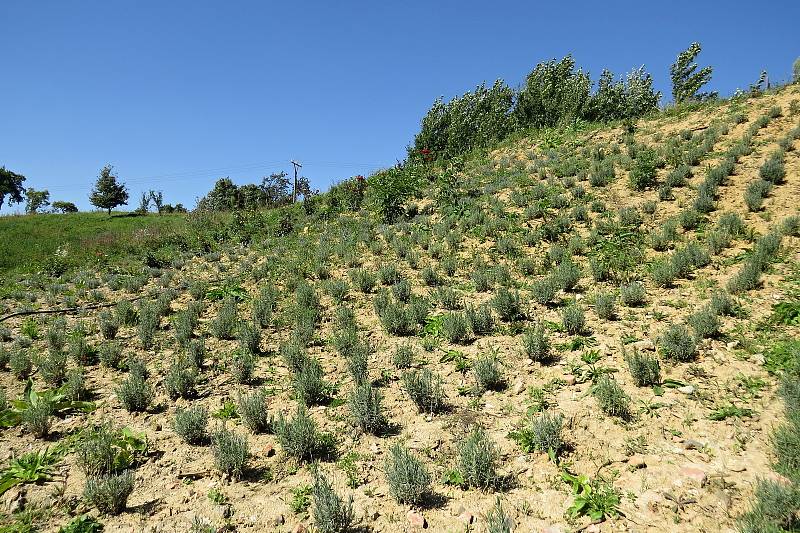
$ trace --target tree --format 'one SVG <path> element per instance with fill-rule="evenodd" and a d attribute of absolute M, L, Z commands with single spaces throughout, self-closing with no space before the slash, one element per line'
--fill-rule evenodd
<path fill-rule="evenodd" d="M 591 81 L 588 74 L 584 73 L 582 69 L 575 69 L 576 63 L 570 54 L 558 61 L 554 59 L 548 62 L 538 64 L 528 76 L 518 96 L 515 112 L 520 125 L 524 127 L 550 127 L 582 117 L 590 96 Z"/>
<path fill-rule="evenodd" d="M 41 209 L 50 205 L 49 199 L 50 195 L 48 190 L 38 191 L 32 188 L 28 188 L 25 193 L 26 197 L 26 213 L 31 214 L 36 214 Z"/>
<path fill-rule="evenodd" d="M 799 57 L 794 61 L 793 66 L 793 82 L 796 83 L 800 83 L 800 57 Z"/>
<path fill-rule="evenodd" d="M 26 188 L 21 184 L 27 179 L 23 176 L 15 173 L 2 166 L 0 169 L 0 207 L 1 209 L 7 195 L 9 198 L 9 204 L 20 203 L 23 201 L 23 195 Z"/>
<path fill-rule="evenodd" d="M 65 201 L 54 201 L 51 205 L 52 209 L 57 212 L 66 213 L 73 213 L 78 212 L 78 208 L 74 203 Z"/>
<path fill-rule="evenodd" d="M 697 93 L 700 89 L 710 81 L 713 69 L 709 65 L 698 70 L 698 66 L 694 61 L 701 51 L 701 45 L 694 41 L 689 47 L 678 55 L 675 63 L 671 65 L 670 70 L 672 85 L 672 95 L 675 103 L 679 104 L 691 100 L 702 100 L 715 97 L 717 92 L 707 93 Z"/>
<path fill-rule="evenodd" d="M 94 188 L 89 197 L 91 204 L 101 209 L 106 209 L 110 215 L 112 209 L 121 205 L 126 205 L 129 197 L 128 191 L 123 183 L 118 183 L 118 176 L 114 173 L 112 165 L 105 165 L 101 171 Z"/>

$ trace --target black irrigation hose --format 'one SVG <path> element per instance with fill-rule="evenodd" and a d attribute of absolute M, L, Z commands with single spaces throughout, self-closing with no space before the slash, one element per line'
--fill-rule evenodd
<path fill-rule="evenodd" d="M 46 309 L 19 311 L 0 317 L 0 323 L 17 316 L 25 316 L 39 314 L 47 314 L 70 313 L 86 310 L 90 310 L 116 306 L 120 301 L 108 303 L 94 304 L 87 306 L 56 309 Z M 145 296 L 138 296 L 133 298 L 120 300 L 121 301 L 135 302 Z"/>

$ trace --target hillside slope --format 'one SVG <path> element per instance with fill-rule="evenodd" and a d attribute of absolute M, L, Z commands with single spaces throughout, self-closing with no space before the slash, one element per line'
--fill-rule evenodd
<path fill-rule="evenodd" d="M 24 392 L 24 355 L 32 358 L 36 390 L 48 387 L 48 357 L 71 350 L 68 366 L 82 374 L 97 409 L 52 417 L 49 441 L 85 443 L 84 426 L 105 422 L 145 434 L 149 451 L 132 463 L 136 485 L 123 514 L 99 517 L 110 531 L 214 531 L 228 523 L 239 531 L 296 531 L 322 520 L 312 492 L 314 460 L 340 496 L 353 498 L 354 516 L 366 531 L 415 531 L 423 520 L 430 531 L 504 531 L 501 522 L 513 523 L 515 531 L 730 531 L 751 507 L 758 479 L 789 480 L 774 472 L 773 433 L 785 416 L 778 388 L 780 373 L 800 361 L 797 314 L 800 307 L 800 88 L 791 86 L 769 95 L 659 114 L 627 131 L 624 126 L 585 130 L 552 130 L 511 142 L 440 173 L 450 176 L 431 183 L 393 224 L 379 224 L 363 209 L 281 236 L 266 236 L 144 270 L 139 274 L 83 271 L 4 305 L 9 310 L 61 307 L 67 295 L 81 304 L 138 298 L 139 324 L 124 321 L 126 309 L 93 309 L 67 315 L 65 324 L 48 315 L 15 316 L 1 323 L 0 348 L 13 356 L 16 373 L 0 371 L 0 383 L 10 399 Z M 56 468 L 59 482 L 16 485 L 3 496 L 8 523 L 23 519 L 9 511 L 29 508 L 34 520 L 48 531 L 91 509 L 81 498 L 86 477 L 78 454 L 66 453 Z M 415 505 L 400 503 L 385 474 L 397 442 L 408 448 L 430 472 L 431 488 Z M 191 405 L 206 408 L 213 438 L 186 445 L 173 428 L 175 416 Z M 142 413 L 124 408 L 120 385 L 135 378 L 133 359 L 145 364 L 153 394 Z M 12 457 L 53 444 L 34 437 L 30 424 L 1 430 L 0 445 Z M 218 473 L 219 456 L 236 457 L 236 450 L 220 451 L 223 427 L 245 440 L 251 457 L 243 472 Z M 305 417 L 304 404 L 322 435 L 305 448 L 286 422 Z M 768 168 L 761 178 L 762 166 L 780 150 L 784 178 Z M 381 396 L 384 425 L 374 413 L 375 391 Z M 258 414 L 274 416 L 253 433 Z M 57 340 L 73 332 L 63 349 Z M 498 500 L 506 517 L 497 520 Z"/>

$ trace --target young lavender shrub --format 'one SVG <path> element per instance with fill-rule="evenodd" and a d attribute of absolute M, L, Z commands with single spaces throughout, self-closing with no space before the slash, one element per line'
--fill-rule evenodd
<path fill-rule="evenodd" d="M 29 406 L 22 413 L 22 423 L 25 429 L 31 433 L 37 438 L 43 438 L 48 435 L 51 425 L 51 419 L 53 412 L 53 408 L 51 404 L 43 401 Z"/>
<path fill-rule="evenodd" d="M 594 308 L 598 318 L 605 320 L 612 320 L 615 316 L 616 295 L 610 293 L 600 293 L 595 296 Z"/>
<path fill-rule="evenodd" d="M 779 155 L 774 155 L 767 159 L 759 169 L 759 174 L 762 180 L 767 181 L 775 185 L 780 185 L 784 181 L 786 174 L 783 158 L 783 154 L 779 152 Z"/>
<path fill-rule="evenodd" d="M 202 371 L 202 370 L 206 355 L 205 340 L 203 337 L 198 339 L 193 339 L 187 344 L 186 354 L 187 358 L 198 372 Z"/>
<path fill-rule="evenodd" d="M 532 329 L 524 333 L 522 340 L 525 355 L 534 362 L 538 362 L 544 364 L 552 361 L 552 353 L 550 347 L 550 342 L 545 330 L 544 326 L 540 324 L 536 324 Z"/>
<path fill-rule="evenodd" d="M 529 453 L 533 452 L 552 453 L 557 457 L 563 449 L 565 445 L 562 434 L 564 417 L 559 413 L 546 411 L 530 419 L 530 424 L 522 428 L 518 431 L 512 433 L 512 438 L 518 442 L 524 452 Z"/>
<path fill-rule="evenodd" d="M 444 408 L 445 396 L 443 389 L 441 377 L 432 373 L 429 369 L 422 369 L 420 370 L 412 370 L 403 374 L 402 379 L 403 387 L 420 412 L 425 413 L 435 413 L 440 411 Z"/>
<path fill-rule="evenodd" d="M 399 443 L 397 443 L 390 448 L 388 457 L 386 458 L 384 468 L 389 488 L 390 495 L 400 504 L 419 505 L 431 494 L 432 479 L 424 463 L 407 448 Z"/>
<path fill-rule="evenodd" d="M 379 390 L 367 381 L 356 383 L 350 395 L 349 402 L 351 413 L 356 426 L 364 432 L 376 435 L 380 435 L 384 431 L 387 426 L 387 422 L 382 405 L 382 395 Z"/>
<path fill-rule="evenodd" d="M 99 315 L 99 327 L 102 337 L 106 340 L 112 340 L 116 337 L 119 327 L 119 323 L 116 316 L 110 311 L 104 310 Z"/>
<path fill-rule="evenodd" d="M 235 382 L 239 384 L 248 384 L 253 380 L 253 376 L 255 369 L 256 360 L 254 355 L 250 352 L 245 350 L 235 350 L 230 354 L 229 363 L 229 370 Z"/>
<path fill-rule="evenodd" d="M 54 352 L 58 352 L 62 351 L 66 343 L 66 329 L 67 325 L 65 317 L 58 317 L 49 324 L 46 334 L 46 337 L 49 351 Z"/>
<path fill-rule="evenodd" d="M 293 419 L 287 420 L 281 413 L 275 423 L 275 433 L 278 441 L 283 449 L 289 456 L 300 460 L 307 461 L 321 458 L 331 453 L 333 444 L 328 436 L 320 433 L 317 424 L 310 416 L 306 407 L 302 404 L 298 404 L 296 414 Z"/>
<path fill-rule="evenodd" d="M 267 402 L 268 392 L 263 388 L 249 394 L 240 394 L 238 398 L 237 410 L 245 427 L 254 434 L 267 433 L 272 431 L 274 421 L 267 411 Z"/>
<path fill-rule="evenodd" d="M 176 340 L 181 347 L 186 347 L 194 335 L 194 332 L 198 324 L 198 316 L 187 309 L 187 310 L 177 313 L 173 320 L 173 327 Z"/>
<path fill-rule="evenodd" d="M 506 512 L 502 505 L 500 498 L 497 497 L 494 506 L 487 513 L 485 519 L 487 533 L 511 533 L 514 525 L 513 519 Z"/>
<path fill-rule="evenodd" d="M 414 361 L 414 348 L 409 344 L 401 344 L 396 347 L 392 359 L 393 365 L 398 369 L 406 369 L 411 367 Z"/>
<path fill-rule="evenodd" d="M 261 333 L 261 329 L 254 324 L 247 321 L 241 321 L 237 328 L 237 336 L 241 350 L 256 354 L 260 353 Z"/>
<path fill-rule="evenodd" d="M 292 383 L 296 397 L 299 401 L 308 406 L 323 403 L 329 398 L 330 385 L 324 380 L 324 372 L 320 363 L 316 358 L 307 358 L 300 368 L 294 374 L 292 378 Z"/>
<path fill-rule="evenodd" d="M 497 471 L 498 463 L 500 456 L 496 446 L 481 427 L 477 427 L 458 445 L 458 452 L 457 469 L 461 476 L 466 487 L 471 488 L 489 489 L 496 483 L 499 477 Z"/>
<path fill-rule="evenodd" d="M 532 290 L 531 295 L 534 300 L 541 305 L 546 306 L 552 304 L 559 289 L 558 284 L 551 275 L 534 283 L 531 290 Z"/>
<path fill-rule="evenodd" d="M 502 320 L 508 322 L 520 319 L 523 315 L 522 310 L 522 306 L 520 296 L 517 291 L 511 291 L 504 287 L 499 287 L 492 299 L 492 305 Z"/>
<path fill-rule="evenodd" d="M 254 298 L 252 302 L 251 312 L 252 322 L 262 328 L 269 326 L 271 322 L 274 309 L 276 296 L 273 290 L 269 288 L 265 288 L 260 291 L 259 295 Z"/>
<path fill-rule="evenodd" d="M 738 530 L 742 533 L 767 533 L 789 531 L 796 527 L 797 521 L 796 511 L 800 506 L 800 490 L 796 483 L 787 483 L 764 479 L 756 480 L 752 508 L 738 519 Z"/>
<path fill-rule="evenodd" d="M 623 356 L 627 364 L 635 385 L 639 387 L 652 386 L 660 383 L 661 377 L 659 360 L 654 356 L 650 356 L 641 353 L 634 347 L 632 353 L 627 353 L 623 345 Z"/>
<path fill-rule="evenodd" d="M 84 499 L 99 510 L 101 514 L 118 515 L 126 508 L 128 498 L 133 491 L 135 483 L 133 475 L 129 470 L 118 474 L 106 474 L 87 478 L 84 493 Z"/>
<path fill-rule="evenodd" d="M 239 322 L 237 304 L 235 299 L 231 297 L 226 297 L 223 301 L 216 317 L 211 323 L 210 327 L 212 335 L 219 339 L 233 339 L 237 330 L 237 326 Z"/>
<path fill-rule="evenodd" d="M 635 282 L 626 283 L 620 286 L 620 298 L 624 305 L 628 307 L 637 307 L 643 305 L 646 300 L 646 291 L 643 283 L 634 281 Z"/>
<path fill-rule="evenodd" d="M 372 292 L 377 282 L 377 276 L 372 272 L 362 268 L 350 270 L 350 277 L 353 284 L 361 293 L 368 294 Z"/>
<path fill-rule="evenodd" d="M 402 302 L 406 303 L 410 300 L 412 293 L 412 288 L 410 282 L 404 279 L 391 286 L 391 291 L 396 300 Z"/>
<path fill-rule="evenodd" d="M 711 306 L 706 306 L 697 312 L 689 316 L 688 321 L 694 332 L 696 338 L 711 338 L 719 335 L 721 326 L 721 322 L 715 310 Z"/>
<path fill-rule="evenodd" d="M 153 401 L 154 395 L 153 390 L 150 384 L 146 381 L 146 377 L 138 373 L 131 372 L 121 383 L 116 390 L 116 394 L 125 409 L 130 412 L 145 412 Z"/>
<path fill-rule="evenodd" d="M 574 335 L 581 335 L 585 330 L 585 315 L 583 309 L 577 304 L 571 304 L 564 309 L 562 313 L 562 324 L 567 333 Z"/>
<path fill-rule="evenodd" d="M 176 411 L 173 422 L 173 428 L 176 434 L 185 442 L 191 445 L 198 445 L 207 442 L 209 436 L 207 428 L 208 424 L 208 412 L 204 406 L 193 406 L 185 409 L 179 408 Z"/>
<path fill-rule="evenodd" d="M 246 467 L 250 457 L 248 444 L 246 438 L 237 434 L 230 430 L 224 428 L 214 434 L 212 438 L 212 449 L 215 467 L 224 475 L 234 480 L 240 479 Z"/>
<path fill-rule="evenodd" d="M 100 363 L 104 366 L 111 369 L 119 369 L 122 367 L 122 363 L 124 359 L 121 344 L 115 341 L 113 342 L 107 342 L 102 344 L 98 350 Z"/>
<path fill-rule="evenodd" d="M 115 311 L 116 317 L 119 324 L 125 326 L 133 326 L 137 324 L 139 320 L 139 315 L 131 302 L 127 300 L 122 300 L 117 303 Z"/>
<path fill-rule="evenodd" d="M 313 513 L 315 528 L 320 533 L 346 533 L 351 531 L 355 520 L 353 508 L 353 499 L 351 495 L 346 501 L 335 492 L 330 481 L 321 473 L 317 466 L 313 471 L 314 483 L 312 491 L 314 503 Z"/>
<path fill-rule="evenodd" d="M 630 398 L 613 378 L 606 374 L 604 374 L 596 381 L 591 390 L 592 395 L 596 398 L 602 411 L 608 415 L 620 418 L 627 421 L 631 416 Z"/>
<path fill-rule="evenodd" d="M 662 354 L 665 358 L 681 362 L 688 362 L 694 360 L 697 354 L 697 345 L 695 339 L 684 325 L 673 324 L 666 329 L 658 339 L 658 344 Z"/>
<path fill-rule="evenodd" d="M 456 312 L 452 312 L 442 315 L 441 328 L 444 337 L 452 344 L 458 344 L 466 342 L 469 337 L 469 329 L 467 320 L 464 313 Z"/>
<path fill-rule="evenodd" d="M 761 210 L 764 198 L 768 196 L 772 190 L 773 184 L 765 180 L 761 179 L 749 183 L 744 193 L 745 204 L 750 212 L 756 212 Z"/>
<path fill-rule="evenodd" d="M 179 359 L 172 363 L 164 378 L 164 387 L 170 399 L 175 400 L 179 398 L 183 398 L 187 399 L 192 398 L 196 395 L 196 384 L 197 378 L 195 369 L 187 360 Z"/>
<path fill-rule="evenodd" d="M 30 376 L 33 370 L 33 362 L 26 349 L 18 348 L 11 351 L 9 358 L 8 365 L 11 372 L 18 380 L 25 380 Z"/>
<path fill-rule="evenodd" d="M 64 382 L 66 376 L 67 354 L 62 351 L 56 351 L 50 350 L 45 354 L 38 357 L 37 365 L 39 373 L 46 383 L 52 386 L 57 386 Z"/>
<path fill-rule="evenodd" d="M 490 390 L 495 391 L 499 391 L 505 388 L 506 384 L 506 380 L 502 370 L 502 363 L 494 352 L 490 354 L 479 356 L 472 365 L 472 370 L 475 377 L 478 389 L 482 391 Z"/>
<path fill-rule="evenodd" d="M 490 307 L 486 304 L 482 304 L 478 306 L 467 305 L 464 314 L 470 329 L 474 335 L 479 335 L 491 333 L 494 328 L 494 320 Z"/>

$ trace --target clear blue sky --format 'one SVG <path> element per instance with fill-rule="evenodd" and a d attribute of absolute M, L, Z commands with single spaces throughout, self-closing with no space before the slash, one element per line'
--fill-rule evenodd
<path fill-rule="evenodd" d="M 313 186 L 323 189 L 337 180 L 393 164 L 402 157 L 425 112 L 437 95 L 449 97 L 499 77 L 516 87 L 537 62 L 571 53 L 596 78 L 604 66 L 620 74 L 644 63 L 656 79 L 657 88 L 669 96 L 668 68 L 678 52 L 695 39 L 704 45 L 699 63 L 715 67 L 711 88 L 725 95 L 754 82 L 763 68 L 775 79 L 789 79 L 792 61 L 800 54 L 800 1 L 644 2 L 425 1 L 391 2 L 122 1 L 4 0 L 0 4 L 0 66 L 0 164 L 28 177 L 27 186 L 50 189 L 52 198 L 71 201 L 88 210 L 87 195 L 102 165 L 112 163 L 131 191 L 131 208 L 135 208 L 141 190 L 162 189 L 167 202 L 192 206 L 220 177 L 229 176 L 237 183 L 256 182 L 273 171 L 290 170 L 289 159 L 300 159 Z"/>

